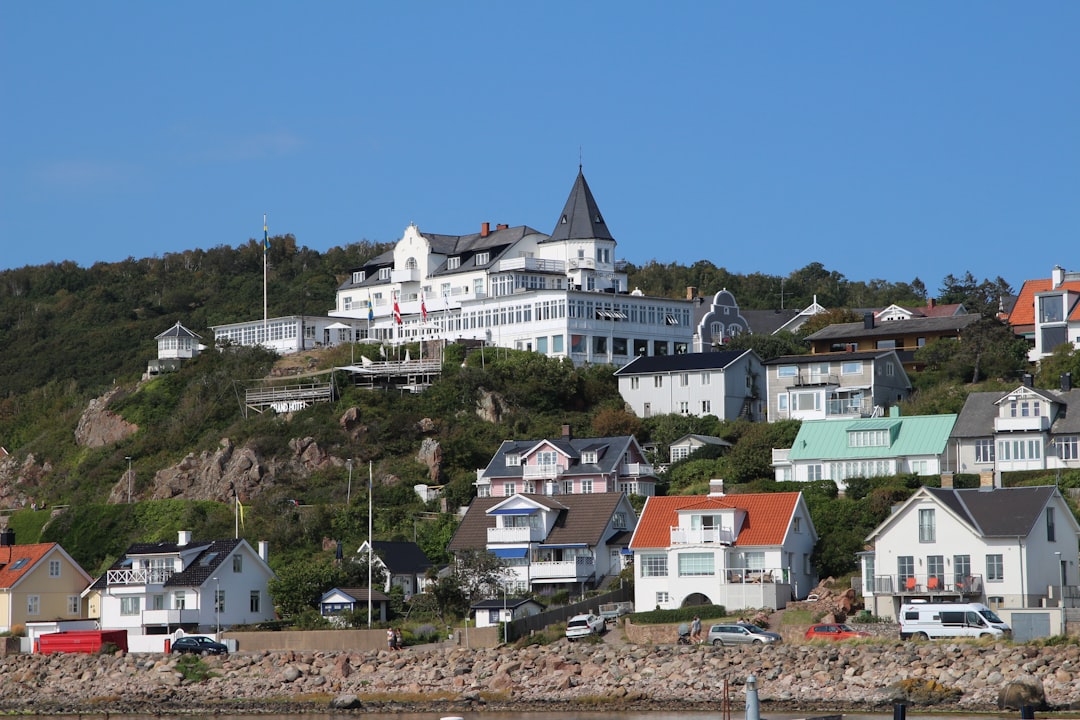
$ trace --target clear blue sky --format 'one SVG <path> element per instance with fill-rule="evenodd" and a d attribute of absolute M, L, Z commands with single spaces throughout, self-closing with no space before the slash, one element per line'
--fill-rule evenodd
<path fill-rule="evenodd" d="M 289 233 L 317 251 L 362 240 L 395 241 L 411 221 L 427 232 L 465 235 L 485 221 L 552 230 L 577 172 L 579 159 L 623 258 L 635 263 L 709 260 L 734 272 L 785 275 L 815 260 L 853 280 L 924 281 L 932 293 L 946 274 L 1003 277 L 1017 289 L 1026 277 L 1048 277 L 1053 264 L 1080 271 L 1080 2 L 952 2 L 203 2 L 5 0 L 0 9 L 0 269 L 72 259 L 82 266 L 245 242 L 261 235 L 263 212 L 269 213 L 270 235 Z"/>

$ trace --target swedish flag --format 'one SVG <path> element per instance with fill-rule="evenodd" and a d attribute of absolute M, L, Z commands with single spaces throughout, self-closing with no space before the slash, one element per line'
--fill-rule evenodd
<path fill-rule="evenodd" d="M 264 255 L 270 248 L 270 242 L 268 236 L 268 227 L 265 214 L 264 217 Z"/>

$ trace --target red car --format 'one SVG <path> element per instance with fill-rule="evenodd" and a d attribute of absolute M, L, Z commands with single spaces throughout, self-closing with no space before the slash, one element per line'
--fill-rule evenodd
<path fill-rule="evenodd" d="M 870 637 L 870 633 L 855 630 L 846 624 L 830 623 L 832 624 L 820 624 L 812 625 L 806 632 L 804 637 L 808 640 L 812 640 L 823 639 L 835 641 L 866 637 Z"/>

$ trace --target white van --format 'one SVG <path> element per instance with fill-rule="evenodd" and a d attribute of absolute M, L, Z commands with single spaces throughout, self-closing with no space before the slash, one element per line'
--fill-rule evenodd
<path fill-rule="evenodd" d="M 986 606 L 980 603 L 912 603 L 900 605 L 900 639 L 930 639 L 950 637 L 1007 637 L 1011 635 L 1011 628 Z"/>

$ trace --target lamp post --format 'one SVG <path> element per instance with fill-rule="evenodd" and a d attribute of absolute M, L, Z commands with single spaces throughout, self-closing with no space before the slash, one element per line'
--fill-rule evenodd
<path fill-rule="evenodd" d="M 131 505 L 132 491 L 132 456 L 124 456 L 128 463 L 128 469 L 127 478 L 128 482 L 127 497 L 127 503 Z"/>
<path fill-rule="evenodd" d="M 502 586 L 503 596 L 503 607 L 502 618 L 504 625 L 504 644 L 509 644 L 508 634 L 509 624 L 507 613 L 507 589 L 505 585 Z"/>
<path fill-rule="evenodd" d="M 347 498 L 347 506 L 351 505 L 351 487 L 352 477 L 353 461 L 351 457 L 347 461 L 348 475 Z"/>
<path fill-rule="evenodd" d="M 1064 586 L 1065 582 L 1064 575 L 1064 568 L 1061 561 L 1062 553 L 1056 550 L 1054 553 L 1057 561 L 1059 586 L 1059 603 L 1061 618 L 1061 634 L 1066 635 L 1066 624 L 1064 592 Z"/>
<path fill-rule="evenodd" d="M 215 612 L 215 640 L 220 641 L 220 585 L 219 578 L 215 576 L 212 578 L 215 582 L 214 608 Z"/>

